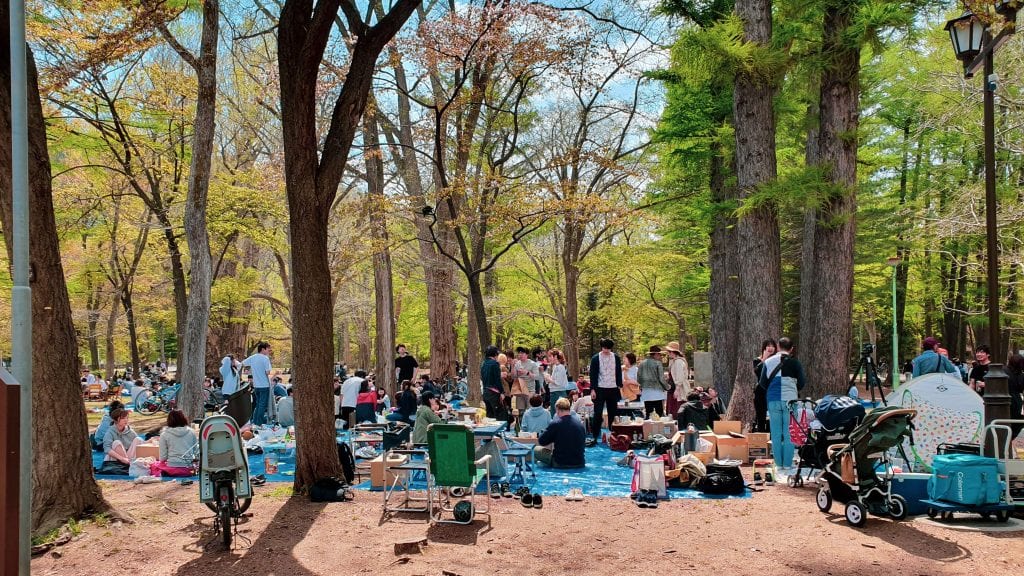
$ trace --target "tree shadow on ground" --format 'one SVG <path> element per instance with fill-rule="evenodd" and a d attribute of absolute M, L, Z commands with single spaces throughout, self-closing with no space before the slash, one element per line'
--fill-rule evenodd
<path fill-rule="evenodd" d="M 956 562 L 966 560 L 974 556 L 971 552 L 954 541 L 942 539 L 918 529 L 911 521 L 897 522 L 881 518 L 869 517 L 866 526 L 860 530 L 870 529 L 877 538 L 904 550 L 907 553 L 922 558 L 945 562 Z M 838 526 L 849 527 L 843 514 L 830 514 L 829 522 Z"/>
<path fill-rule="evenodd" d="M 290 576 L 314 576 L 312 572 L 297 561 L 292 551 L 307 535 L 315 520 L 325 507 L 326 503 L 313 503 L 300 496 L 293 496 L 286 501 L 266 527 L 258 530 L 259 536 L 251 542 L 247 539 L 243 521 L 239 523 L 239 533 L 235 535 L 232 551 L 226 550 L 219 535 L 214 535 L 213 517 L 199 518 L 189 528 L 196 533 L 199 541 L 184 548 L 189 552 L 199 552 L 200 556 L 180 567 L 176 573 L 180 576 L 193 576 L 197 574 L 286 574 Z"/>

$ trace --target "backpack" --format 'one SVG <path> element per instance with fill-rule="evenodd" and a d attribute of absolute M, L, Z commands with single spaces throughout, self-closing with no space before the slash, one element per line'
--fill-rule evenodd
<path fill-rule="evenodd" d="M 696 483 L 694 487 L 706 494 L 719 495 L 737 495 L 744 494 L 746 489 L 745 483 L 739 466 L 715 464 L 709 464 L 706 468 L 707 474 Z"/>
<path fill-rule="evenodd" d="M 342 442 L 337 444 L 338 457 L 341 465 L 344 478 L 349 484 L 354 480 L 355 474 L 355 462 L 351 447 L 346 443 Z"/>
<path fill-rule="evenodd" d="M 333 477 L 326 477 L 317 480 L 310 488 L 309 493 L 311 502 L 344 502 L 353 498 L 353 494 L 348 488 L 348 484 L 339 478 Z"/>

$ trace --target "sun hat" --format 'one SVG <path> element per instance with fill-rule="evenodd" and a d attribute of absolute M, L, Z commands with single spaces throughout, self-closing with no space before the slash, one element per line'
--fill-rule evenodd
<path fill-rule="evenodd" d="M 672 352 L 680 353 L 680 350 L 678 342 L 672 341 L 665 346 L 665 350 Z"/>

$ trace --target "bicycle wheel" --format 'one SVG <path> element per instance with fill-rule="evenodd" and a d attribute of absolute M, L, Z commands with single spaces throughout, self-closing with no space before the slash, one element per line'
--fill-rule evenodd
<path fill-rule="evenodd" d="M 251 504 L 252 498 L 235 498 L 232 510 L 232 514 L 237 517 L 239 517 L 247 511 Z M 214 502 L 205 502 L 205 504 L 213 513 L 219 513 L 219 506 Z"/>
<path fill-rule="evenodd" d="M 234 496 L 231 483 L 225 483 L 220 486 L 218 497 L 218 519 L 223 541 L 226 547 L 230 548 L 232 537 L 232 510 L 235 506 Z"/>
<path fill-rule="evenodd" d="M 159 406 L 154 401 L 153 393 L 148 390 L 144 390 L 135 397 L 134 404 L 134 410 L 139 413 L 145 415 L 150 415 L 154 414 L 159 410 Z"/>

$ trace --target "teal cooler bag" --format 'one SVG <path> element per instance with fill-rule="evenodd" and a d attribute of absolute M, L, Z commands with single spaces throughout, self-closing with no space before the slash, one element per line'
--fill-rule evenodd
<path fill-rule="evenodd" d="M 969 454 L 945 454 L 935 456 L 932 464 L 933 472 L 928 483 L 928 492 L 931 499 L 973 506 L 996 504 L 1000 502 L 1002 492 L 999 477 L 997 459 Z"/>

